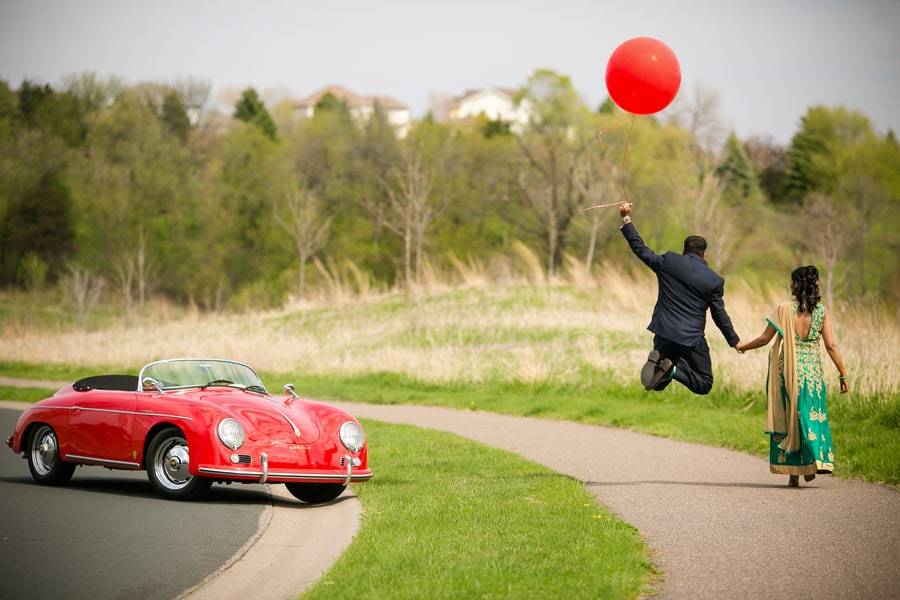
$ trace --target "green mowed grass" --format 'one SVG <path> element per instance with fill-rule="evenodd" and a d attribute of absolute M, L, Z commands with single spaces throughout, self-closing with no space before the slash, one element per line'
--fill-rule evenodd
<path fill-rule="evenodd" d="M 633 598 L 644 592 L 655 576 L 638 531 L 602 509 L 579 482 L 505 451 L 489 448 L 451 434 L 365 420 L 364 424 L 370 445 L 369 459 L 376 476 L 369 482 L 354 487 L 364 507 L 362 527 L 345 554 L 303 598 L 332 598 L 336 595 L 366 598 L 494 598 L 498 597 Z"/>
<path fill-rule="evenodd" d="M 26 402 L 31 403 L 45 399 L 54 394 L 56 390 L 52 390 L 41 388 L 27 388 L 7 386 L 0 386 L 0 399 L 10 401 Z"/>

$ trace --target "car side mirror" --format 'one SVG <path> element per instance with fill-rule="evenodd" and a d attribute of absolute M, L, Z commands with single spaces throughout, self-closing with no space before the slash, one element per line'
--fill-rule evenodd
<path fill-rule="evenodd" d="M 283 389 L 285 393 L 291 396 L 295 399 L 300 399 L 299 395 L 295 391 L 294 385 L 290 383 L 284 385 Z"/>
<path fill-rule="evenodd" d="M 142 391 L 155 391 L 163 394 L 163 389 L 161 383 L 157 380 L 151 377 L 145 377 L 142 381 Z"/>

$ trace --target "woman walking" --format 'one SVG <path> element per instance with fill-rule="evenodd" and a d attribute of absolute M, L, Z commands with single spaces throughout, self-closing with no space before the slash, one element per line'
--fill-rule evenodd
<path fill-rule="evenodd" d="M 826 394 L 819 340 L 824 340 L 825 347 L 839 374 L 841 394 L 849 391 L 846 370 L 832 331 L 831 318 L 822 305 L 818 287 L 819 273 L 814 265 L 796 268 L 791 275 L 791 290 L 794 300 L 780 304 L 761 335 L 754 340 L 735 346 L 741 352 L 762 347 L 778 336 L 770 353 L 767 383 L 767 408 L 766 431 L 770 436 L 770 469 L 772 473 L 789 475 L 789 486 L 798 487 L 801 474 L 807 482 L 813 480 L 817 473 L 832 473 L 834 463 L 834 451 L 826 403 Z"/>

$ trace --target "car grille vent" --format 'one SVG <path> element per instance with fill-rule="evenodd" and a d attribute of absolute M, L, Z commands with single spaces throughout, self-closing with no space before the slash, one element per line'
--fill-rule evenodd
<path fill-rule="evenodd" d="M 237 464 L 250 464 L 251 462 L 251 456 L 249 455 L 240 454 L 239 453 L 238 458 Z"/>

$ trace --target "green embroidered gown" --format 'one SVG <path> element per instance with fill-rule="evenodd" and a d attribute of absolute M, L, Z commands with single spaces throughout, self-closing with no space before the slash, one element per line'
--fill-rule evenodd
<path fill-rule="evenodd" d="M 798 409 L 801 439 L 799 451 L 786 452 L 777 447 L 783 436 L 769 431 L 770 438 L 770 469 L 773 474 L 806 475 L 816 473 L 829 473 L 833 471 L 834 456 L 826 402 L 826 389 L 822 367 L 820 347 L 821 333 L 825 315 L 825 307 L 820 303 L 812 310 L 810 330 L 805 340 L 796 334 L 796 361 L 798 392 Z M 779 358 L 782 401 L 786 407 L 787 394 L 784 383 L 782 354 Z M 769 318 L 769 322 L 782 337 L 784 332 Z M 793 305 L 793 312 L 796 317 L 798 307 L 796 301 Z"/>

